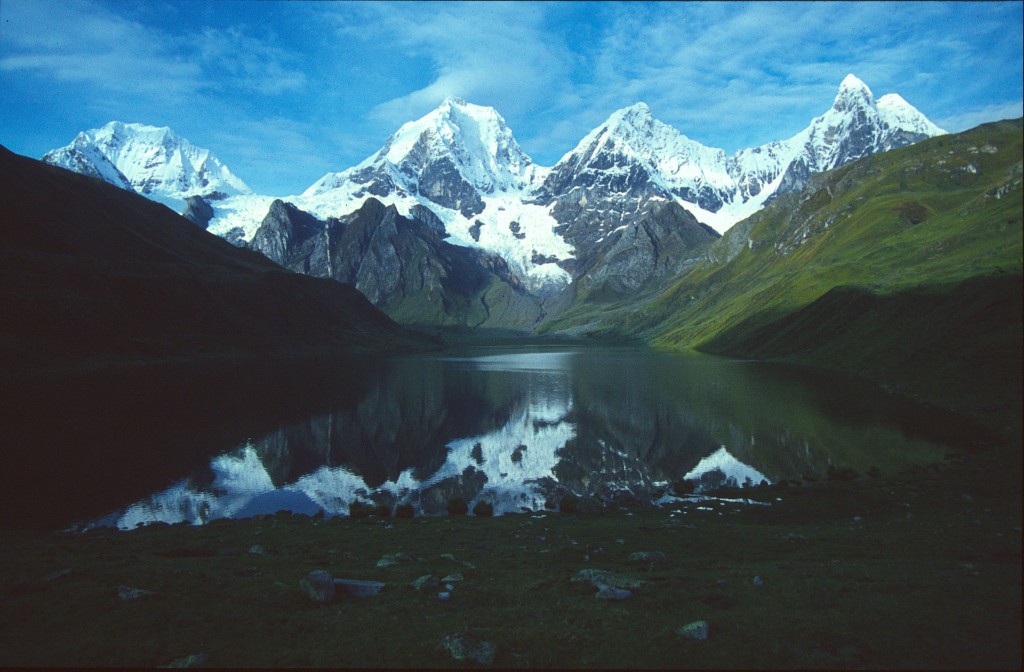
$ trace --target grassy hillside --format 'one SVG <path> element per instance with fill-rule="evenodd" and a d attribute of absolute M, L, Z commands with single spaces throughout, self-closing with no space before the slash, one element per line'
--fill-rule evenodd
<path fill-rule="evenodd" d="M 104 183 L 29 159 L 0 148 L 0 189 L 5 211 L 0 223 L 0 369 L 8 373 L 80 369 L 106 365 L 160 361 L 380 348 L 418 343 L 350 286 L 290 273 L 255 252 L 239 249 L 191 224 L 162 205 Z"/>
<path fill-rule="evenodd" d="M 784 196 L 761 212 L 735 226 L 709 250 L 706 260 L 657 298 L 639 307 L 620 308 L 615 321 L 596 330 L 602 335 L 627 337 L 639 335 L 661 347 L 698 349 L 722 354 L 789 359 L 856 372 L 937 402 L 982 407 L 1020 398 L 1020 297 L 1022 257 L 1022 121 L 990 123 L 964 133 L 935 138 L 816 176 L 802 193 Z"/>

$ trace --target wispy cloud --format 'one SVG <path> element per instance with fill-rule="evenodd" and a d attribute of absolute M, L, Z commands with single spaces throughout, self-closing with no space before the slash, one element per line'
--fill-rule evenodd
<path fill-rule="evenodd" d="M 165 97 L 180 96 L 195 90 L 201 76 L 200 64 L 178 56 L 176 44 L 162 33 L 81 0 L 53 1 L 7 3 L 5 10 L 4 53 L 0 61 L 0 70 L 11 72 L 27 72 L 60 82 L 82 84 L 99 91 L 120 94 L 127 93 Z"/>
<path fill-rule="evenodd" d="M 378 103 L 370 114 L 387 124 L 396 125 L 422 115 L 440 103 L 446 96 L 457 95 L 478 103 L 494 106 L 505 115 L 518 116 L 545 104 L 554 92 L 572 87 L 568 76 L 572 56 L 562 42 L 544 28 L 545 7 L 541 4 L 519 3 L 374 3 L 359 7 L 358 38 L 365 40 L 384 40 L 397 55 L 397 62 L 416 59 L 427 62 L 428 80 L 412 90 Z M 348 38 L 353 37 L 352 8 L 343 8 L 344 14 L 337 17 L 339 30 Z"/>
<path fill-rule="evenodd" d="M 422 116 L 451 94 L 494 107 L 506 118 L 524 149 L 540 163 L 551 165 L 615 110 L 642 100 L 649 104 L 655 116 L 698 142 L 732 151 L 791 136 L 828 108 L 842 78 L 851 71 L 869 84 L 877 95 L 896 91 L 940 125 L 953 131 L 998 117 L 1020 115 L 1024 2 L 853 3 L 849 2 L 706 3 L 264 2 L 125 3 L 114 0 L 1 0 L 0 71 L 14 104 L 0 106 L 0 128 L 5 136 L 32 137 L 35 156 L 49 149 L 33 115 L 44 112 L 59 118 L 61 134 L 114 118 L 172 126 L 197 143 L 205 142 L 254 187 L 257 171 L 267 171 L 267 182 L 299 190 L 309 175 L 347 168 L 373 153 L 400 124 Z"/>
<path fill-rule="evenodd" d="M 306 86 L 306 75 L 296 66 L 294 57 L 264 36 L 257 38 L 232 27 L 225 30 L 205 29 L 196 37 L 155 27 L 115 14 L 104 6 L 81 0 L 39 0 L 31 2 L 14 2 L 5 7 L 4 53 L 0 59 L 0 71 L 28 73 L 59 82 L 88 86 L 92 92 L 144 98 L 152 102 L 171 105 L 180 104 L 183 99 L 212 92 L 254 92 L 271 95 L 299 90 Z"/>
<path fill-rule="evenodd" d="M 307 76 L 298 66 L 298 58 L 281 48 L 268 43 L 265 38 L 261 39 L 245 34 L 239 27 L 230 27 L 225 30 L 205 29 L 197 41 L 197 52 L 204 71 L 204 86 L 274 95 L 300 91 L 307 86 Z"/>
<path fill-rule="evenodd" d="M 1014 119 L 1024 116 L 1024 101 L 1013 102 L 984 105 L 936 120 L 936 124 L 950 132 L 954 133 L 964 131 L 984 123 L 1006 119 Z"/>
<path fill-rule="evenodd" d="M 648 103 L 656 116 L 694 139 L 732 151 L 794 134 L 829 106 L 841 79 L 851 71 L 868 83 L 877 95 L 897 91 L 928 115 L 937 116 L 941 108 L 930 109 L 921 101 L 936 101 L 955 107 L 954 96 L 991 86 L 988 76 L 979 77 L 979 64 L 990 58 L 988 46 L 1001 39 L 1007 43 L 999 52 L 1013 60 L 989 66 L 1019 71 L 1020 27 L 1012 22 L 1014 7 L 980 8 L 969 26 L 961 25 L 968 5 L 956 6 L 945 3 L 659 3 L 604 6 L 608 14 L 603 35 L 582 53 L 590 65 L 590 77 L 576 86 L 582 102 L 569 115 L 593 120 L 597 109 L 606 114 L 641 99 Z M 571 141 L 574 123 L 539 132 L 537 142 Z M 976 82 L 959 82 L 974 75 Z"/>

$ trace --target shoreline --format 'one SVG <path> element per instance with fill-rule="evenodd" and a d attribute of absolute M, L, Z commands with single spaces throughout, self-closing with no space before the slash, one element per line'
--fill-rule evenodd
<path fill-rule="evenodd" d="M 464 667 L 440 643 L 457 632 L 494 644 L 496 667 L 893 668 L 1011 668 L 1020 666 L 1021 588 L 1020 453 L 1006 446 L 888 477 L 746 490 L 746 496 L 771 501 L 771 507 L 677 502 L 660 508 L 626 506 L 603 514 L 532 513 L 497 517 L 317 518 L 288 515 L 217 521 L 198 527 L 153 525 L 126 532 L 103 528 L 83 534 L 3 531 L 0 666 L 159 666 L 202 654 L 208 666 L 307 667 Z M 318 568 L 342 578 L 386 583 L 381 595 L 359 599 L 343 597 L 319 606 L 302 594 L 298 581 Z M 620 602 L 597 599 L 593 585 L 571 581 L 585 569 L 602 569 L 641 584 Z M 410 587 L 419 576 L 456 576 L 449 599 Z M 678 628 L 699 619 L 710 624 L 707 642 L 676 635 Z M 376 565 L 386 554 L 408 554 L 393 567 Z M 138 599 L 119 598 L 119 585 L 140 591 Z"/>

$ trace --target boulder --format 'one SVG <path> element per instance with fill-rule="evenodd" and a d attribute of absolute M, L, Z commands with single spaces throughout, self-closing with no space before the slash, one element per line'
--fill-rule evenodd
<path fill-rule="evenodd" d="M 625 577 L 606 570 L 594 569 L 584 569 L 577 573 L 571 582 L 582 583 L 589 583 L 599 590 L 606 588 L 614 588 L 619 589 L 634 590 L 638 589 L 642 586 L 642 582 Z"/>
<path fill-rule="evenodd" d="M 634 595 L 631 591 L 617 588 L 605 587 L 599 590 L 594 596 L 598 599 L 613 601 L 622 601 L 630 598 Z"/>
<path fill-rule="evenodd" d="M 420 577 L 413 581 L 410 585 L 418 591 L 422 591 L 426 589 L 434 589 L 440 586 L 440 579 L 436 576 L 428 574 Z"/>
<path fill-rule="evenodd" d="M 117 589 L 117 598 L 123 602 L 134 601 L 154 595 L 152 591 L 120 585 Z"/>
<path fill-rule="evenodd" d="M 707 621 L 699 620 L 690 623 L 681 627 L 676 631 L 678 635 L 688 638 L 703 641 L 707 640 L 709 635 L 709 626 Z"/>
<path fill-rule="evenodd" d="M 415 558 L 406 553 L 400 552 L 396 553 L 391 553 L 383 555 L 378 561 L 376 565 L 379 568 L 384 568 L 394 566 L 402 563 L 415 561 Z"/>
<path fill-rule="evenodd" d="M 360 598 L 361 597 L 371 597 L 379 594 L 386 584 L 381 582 L 347 579 L 334 579 L 334 585 L 339 589 L 343 590 L 348 596 Z"/>
<path fill-rule="evenodd" d="M 441 647 L 449 652 L 454 660 L 461 661 L 472 661 L 485 666 L 492 665 L 497 649 L 495 644 L 461 633 L 445 636 L 441 643 Z"/>
<path fill-rule="evenodd" d="M 641 562 L 645 563 L 658 564 L 666 562 L 667 558 L 666 554 L 660 551 L 641 551 L 632 553 L 628 558 L 629 561 L 634 562 Z"/>
<path fill-rule="evenodd" d="M 304 592 L 312 601 L 322 604 L 331 602 L 334 598 L 336 593 L 336 589 L 333 577 L 328 572 L 321 570 L 318 570 L 308 573 L 304 578 L 300 580 L 300 586 Z"/>

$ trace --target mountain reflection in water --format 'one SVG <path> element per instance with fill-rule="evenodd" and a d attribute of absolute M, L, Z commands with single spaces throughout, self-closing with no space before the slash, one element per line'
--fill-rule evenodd
<path fill-rule="evenodd" d="M 831 465 L 888 471 L 939 459 L 954 446 L 939 437 L 952 436 L 934 413 L 860 383 L 786 367 L 629 349 L 592 348 L 562 351 L 469 351 L 456 356 L 413 356 L 382 361 L 363 382 L 360 393 L 332 403 L 329 410 L 280 427 L 212 459 L 207 467 L 132 505 L 86 525 L 115 525 L 126 530 L 152 521 L 202 523 L 221 517 L 242 517 L 284 510 L 346 516 L 353 501 L 386 505 L 411 504 L 419 515 L 442 514 L 451 498 L 492 503 L 495 514 L 539 509 L 566 493 L 610 499 L 624 495 L 644 501 L 657 498 L 664 486 L 683 479 L 695 481 L 699 491 L 725 485 L 743 486 L 812 474 L 823 476 Z"/>

